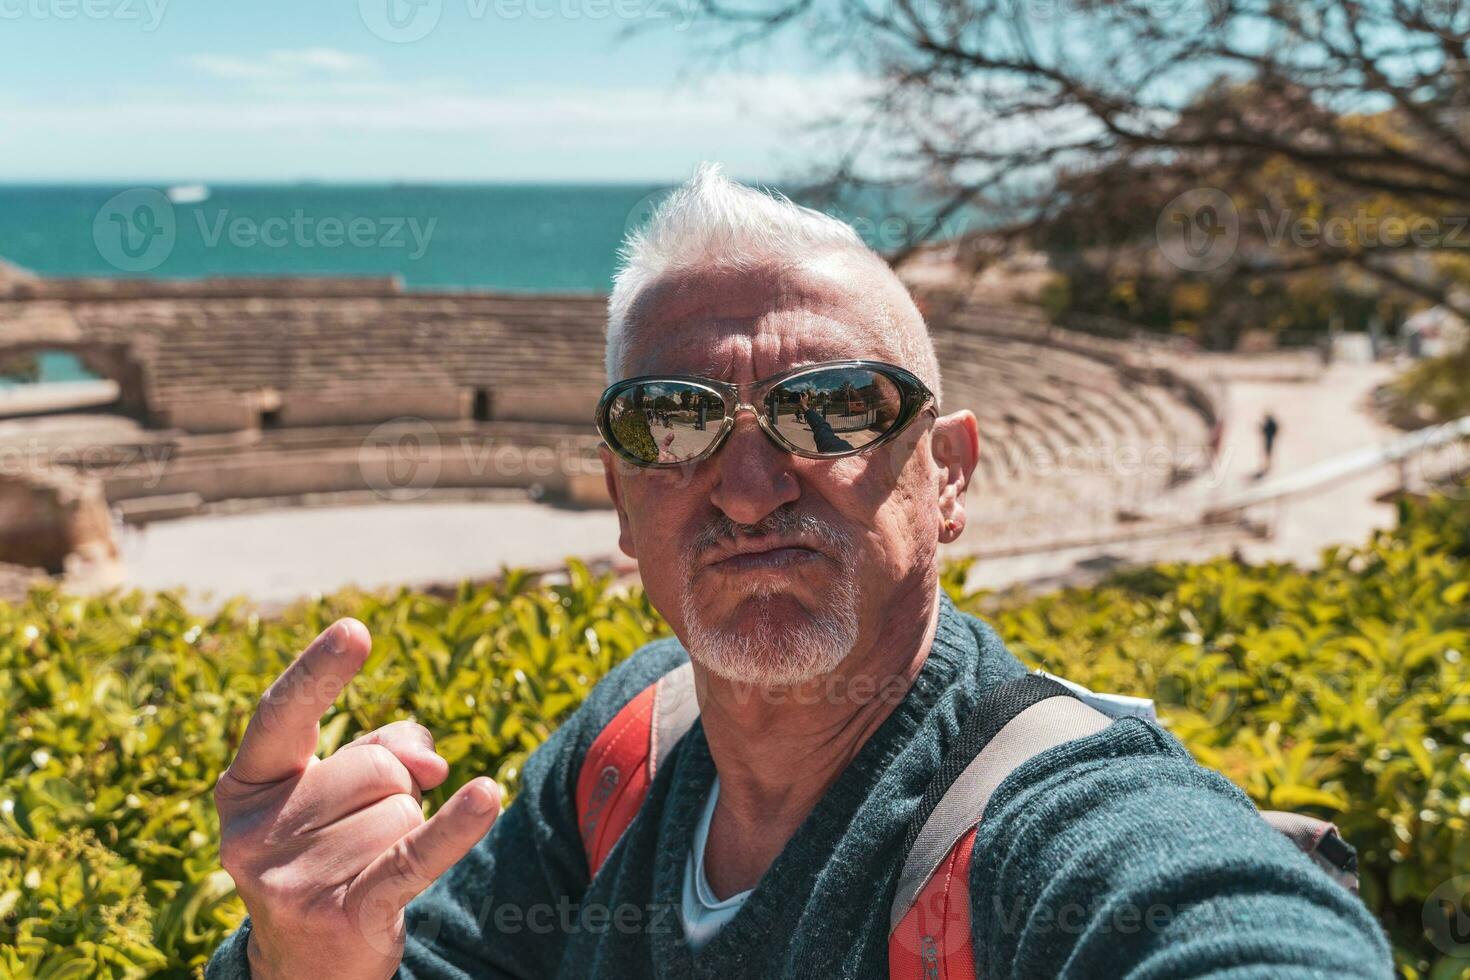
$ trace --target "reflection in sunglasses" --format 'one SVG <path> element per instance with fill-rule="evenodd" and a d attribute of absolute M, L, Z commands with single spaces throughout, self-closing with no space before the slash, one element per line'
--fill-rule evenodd
<path fill-rule="evenodd" d="M 761 398 L 761 426 L 773 440 L 791 452 L 818 458 L 851 454 L 885 438 L 910 421 L 932 396 L 916 378 L 901 369 L 853 362 L 825 369 L 819 366 L 784 380 L 775 379 L 762 395 L 756 382 L 757 397 Z M 598 422 L 610 447 L 626 459 L 641 465 L 668 465 L 696 460 L 712 450 L 730 429 L 738 395 L 734 387 L 718 381 L 696 382 L 679 379 L 633 379 L 610 388 L 600 406 Z"/>

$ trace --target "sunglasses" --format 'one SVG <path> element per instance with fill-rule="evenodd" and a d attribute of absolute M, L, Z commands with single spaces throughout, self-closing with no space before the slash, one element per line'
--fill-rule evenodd
<path fill-rule="evenodd" d="M 736 412 L 746 408 L 754 413 L 761 429 L 778 447 L 799 457 L 830 460 L 874 449 L 897 436 L 926 409 L 937 413 L 934 394 L 910 371 L 881 361 L 847 360 L 808 365 L 744 385 L 686 375 L 654 375 L 624 379 L 606 389 L 596 409 L 596 425 L 607 446 L 624 461 L 646 468 L 674 467 L 710 458 L 733 430 Z"/>

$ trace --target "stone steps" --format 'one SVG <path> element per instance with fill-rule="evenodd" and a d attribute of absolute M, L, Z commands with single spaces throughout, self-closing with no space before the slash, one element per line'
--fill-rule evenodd
<path fill-rule="evenodd" d="M 189 480 L 208 484 L 207 500 L 228 489 L 209 469 L 235 475 L 259 492 L 317 492 L 340 480 L 355 489 L 351 458 L 380 421 L 402 416 L 434 419 L 435 430 L 539 447 L 558 438 L 580 455 L 595 443 L 590 414 L 603 385 L 604 297 L 450 293 L 404 294 L 376 285 L 360 296 L 337 284 L 298 296 L 275 284 L 268 295 L 247 295 L 235 284 L 213 295 L 205 286 L 110 291 L 107 287 L 33 304 L 0 300 L 0 317 L 10 338 L 31 326 L 57 340 L 104 344 L 133 352 L 153 424 L 219 436 L 179 436 L 166 493 L 196 492 Z M 978 416 L 982 443 L 975 508 L 997 533 L 1007 523 L 1098 520 L 1125 500 L 1164 489 L 1169 473 L 1131 472 L 1120 462 L 1151 450 L 1166 454 L 1205 437 L 1200 415 L 1163 384 L 1139 381 L 1121 344 L 1057 333 L 1034 310 L 973 304 L 931 315 L 931 328 L 945 376 L 945 410 L 969 408 Z M 470 422 L 477 392 L 485 392 L 491 423 Z M 288 472 L 292 465 L 316 466 L 312 479 L 297 479 Z"/>

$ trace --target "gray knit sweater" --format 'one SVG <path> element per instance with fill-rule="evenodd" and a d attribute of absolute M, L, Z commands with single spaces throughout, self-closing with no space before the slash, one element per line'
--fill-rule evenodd
<path fill-rule="evenodd" d="M 684 941 L 678 913 L 685 856 L 715 771 L 698 722 L 663 766 L 638 817 L 591 882 L 577 829 L 573 789 L 588 744 L 623 704 L 688 655 L 671 639 L 649 645 L 601 681 L 583 706 L 527 763 L 521 793 L 480 845 L 409 907 L 410 936 L 400 976 L 407 978 L 760 978 L 876 978 L 886 976 L 889 906 L 896 887 L 903 831 L 970 708 L 987 688 L 1024 671 L 990 627 L 944 602 L 932 651 L 909 693 L 826 793 L 729 924 L 695 955 Z M 1145 721 L 1126 718 L 1084 739 L 1045 752 L 1015 771 L 994 795 L 977 840 L 971 876 L 973 937 L 979 977 L 1009 977 L 1390 977 L 1390 957 L 1382 932 L 1358 900 L 1329 879 L 1256 815 L 1248 799 L 1222 777 L 1199 767 L 1173 737 Z M 245 977 L 248 922 L 219 949 L 209 966 L 210 978 Z"/>

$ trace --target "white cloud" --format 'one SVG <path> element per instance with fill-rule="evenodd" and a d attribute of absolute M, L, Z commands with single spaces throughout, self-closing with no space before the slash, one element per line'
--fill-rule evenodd
<path fill-rule="evenodd" d="M 736 171 L 776 173 L 782 161 L 810 159 L 825 143 L 812 124 L 853 108 L 873 84 L 855 73 L 834 72 L 817 75 L 728 73 L 705 76 L 693 84 L 598 87 L 541 84 L 494 91 L 475 90 L 459 79 L 428 79 L 410 83 L 373 76 L 323 78 L 304 85 L 279 76 L 235 74 L 243 83 L 237 95 L 186 100 L 167 92 L 132 93 L 116 101 L 39 104 L 0 97 L 0 148 L 23 169 L 38 170 L 46 164 L 36 148 L 49 147 L 53 157 L 84 135 L 88 144 L 118 147 L 110 164 L 132 174 L 188 172 L 211 178 L 219 174 L 290 178 L 311 174 L 327 179 L 397 177 L 429 179 L 531 177 L 582 179 L 636 179 L 653 171 L 682 171 L 700 159 L 725 159 Z"/>
<path fill-rule="evenodd" d="M 185 58 L 184 62 L 197 70 L 221 79 L 262 82 L 285 81 L 304 78 L 308 76 L 347 75 L 365 72 L 373 67 L 373 62 L 364 56 L 329 48 L 309 48 L 294 50 L 273 50 L 256 57 L 212 54 L 197 54 Z"/>
<path fill-rule="evenodd" d="M 624 130 L 623 139 L 642 140 L 686 126 L 712 130 L 739 119 L 790 128 L 808 124 L 830 113 L 849 108 L 870 89 L 870 81 L 845 73 L 810 76 L 730 74 L 708 76 L 695 87 L 616 87 L 518 86 L 513 93 L 475 93 L 438 81 L 413 85 L 366 80 L 314 84 L 307 92 L 291 85 L 253 87 L 244 97 L 193 102 L 161 99 L 118 104 L 0 105 L 0 123 L 18 128 L 41 123 L 111 130 L 172 126 L 225 131 L 366 129 L 411 132 L 476 132 L 504 128 L 552 132 L 587 127 L 604 134 Z M 217 64 L 211 70 L 244 76 L 242 66 Z"/>

